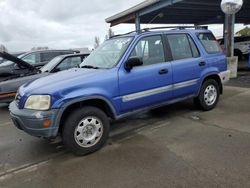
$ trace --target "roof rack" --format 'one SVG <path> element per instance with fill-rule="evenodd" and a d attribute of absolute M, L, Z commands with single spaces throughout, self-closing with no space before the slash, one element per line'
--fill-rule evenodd
<path fill-rule="evenodd" d="M 141 30 L 144 31 L 156 30 L 160 29 L 176 29 L 183 30 L 188 29 L 203 30 L 207 30 L 208 28 L 208 26 L 163 26 L 165 27 L 161 27 L 145 28 Z"/>
<path fill-rule="evenodd" d="M 167 29 L 182 30 L 188 29 L 203 30 L 208 30 L 208 26 L 168 26 L 164 27 L 160 27 L 144 28 L 143 29 L 136 31 L 137 30 L 133 31 L 127 33 L 115 35 L 111 36 L 111 38 L 120 36 L 127 35 L 133 33 L 138 33 L 147 32 L 152 30 Z"/>

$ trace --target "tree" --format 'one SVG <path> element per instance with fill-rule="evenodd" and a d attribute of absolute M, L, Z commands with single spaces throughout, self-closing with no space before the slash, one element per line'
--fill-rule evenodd
<path fill-rule="evenodd" d="M 0 46 L 0 51 L 3 51 L 8 52 L 7 48 L 3 45 L 1 43 Z"/>
<path fill-rule="evenodd" d="M 94 49 L 98 48 L 100 45 L 100 38 L 97 36 L 95 36 L 94 41 Z"/>
<path fill-rule="evenodd" d="M 41 50 L 48 50 L 50 48 L 48 47 L 34 47 L 30 49 L 32 50 L 30 51 Z"/>
<path fill-rule="evenodd" d="M 106 41 L 107 40 L 113 36 L 114 36 L 114 33 L 112 29 L 110 28 L 109 27 L 108 33 L 105 37 Z"/>
<path fill-rule="evenodd" d="M 245 27 L 245 28 L 237 32 L 236 34 L 240 36 L 250 36 L 250 28 L 249 27 Z"/>

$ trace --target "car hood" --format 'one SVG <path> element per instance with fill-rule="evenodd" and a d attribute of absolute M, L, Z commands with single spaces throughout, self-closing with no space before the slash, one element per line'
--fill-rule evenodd
<path fill-rule="evenodd" d="M 75 90 L 81 89 L 84 87 L 90 86 L 93 82 L 103 81 L 103 75 L 109 75 L 108 71 L 114 71 L 111 69 L 92 69 L 78 68 L 74 68 L 72 69 L 55 73 L 26 84 L 21 87 L 20 87 L 19 91 L 21 95 L 25 95 L 28 96 L 34 94 L 47 94 L 51 95 L 64 96 L 71 92 Z"/>
<path fill-rule="evenodd" d="M 36 70 L 36 68 L 28 63 L 24 61 L 23 60 L 16 57 L 6 52 L 0 52 L 0 57 L 4 58 L 5 59 L 13 62 L 20 66 L 27 68 L 31 70 Z"/>

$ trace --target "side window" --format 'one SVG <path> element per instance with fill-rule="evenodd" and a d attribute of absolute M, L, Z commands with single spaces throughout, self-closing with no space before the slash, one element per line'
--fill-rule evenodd
<path fill-rule="evenodd" d="M 37 53 L 33 53 L 29 55 L 28 55 L 21 59 L 28 63 L 33 65 L 34 64 L 41 62 L 40 61 L 40 55 Z"/>
<path fill-rule="evenodd" d="M 206 51 L 208 52 L 206 53 L 217 53 L 222 52 L 222 50 L 219 44 L 215 38 L 212 33 L 200 33 L 199 32 L 198 37 Z"/>
<path fill-rule="evenodd" d="M 46 53 L 41 53 L 41 58 L 42 62 L 49 61 L 50 57 L 50 53 L 48 52 Z"/>
<path fill-rule="evenodd" d="M 69 68 L 73 68 L 76 67 L 82 63 L 81 57 L 73 57 L 69 58 L 71 61 Z"/>
<path fill-rule="evenodd" d="M 72 52 L 68 51 L 63 51 L 58 53 L 61 55 L 72 54 L 74 54 L 72 50 Z"/>
<path fill-rule="evenodd" d="M 167 35 L 168 40 L 172 54 L 174 60 L 178 60 L 192 58 L 193 56 L 193 55 L 189 42 L 189 40 L 186 34 L 170 34 L 172 35 Z"/>
<path fill-rule="evenodd" d="M 188 35 L 187 34 L 188 38 L 191 48 L 193 57 L 195 58 L 200 57 L 200 54 L 197 47 L 192 38 Z"/>
<path fill-rule="evenodd" d="M 143 62 L 143 65 L 148 65 L 160 63 L 165 62 L 164 50 L 161 36 L 149 36 L 151 37 L 146 37 L 140 40 L 135 47 L 130 56 L 130 57 L 134 56 L 142 58 Z"/>
<path fill-rule="evenodd" d="M 71 57 L 64 59 L 56 68 L 55 67 L 56 71 L 60 71 L 65 70 L 76 67 L 80 64 L 81 64 L 82 60 L 81 62 L 81 57 Z"/>
<path fill-rule="evenodd" d="M 60 52 L 47 52 L 45 53 L 41 53 L 42 62 L 50 61 L 51 60 L 55 57 L 59 56 L 60 54 Z"/>
<path fill-rule="evenodd" d="M 50 60 L 54 58 L 55 57 L 60 56 L 62 54 L 59 52 L 52 52 L 51 55 L 51 59 Z"/>

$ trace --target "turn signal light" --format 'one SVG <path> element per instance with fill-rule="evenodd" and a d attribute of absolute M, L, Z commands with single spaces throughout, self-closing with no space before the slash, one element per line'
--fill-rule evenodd
<path fill-rule="evenodd" d="M 45 121 L 41 124 L 45 127 L 49 127 L 51 124 L 51 120 L 47 120 Z"/>

